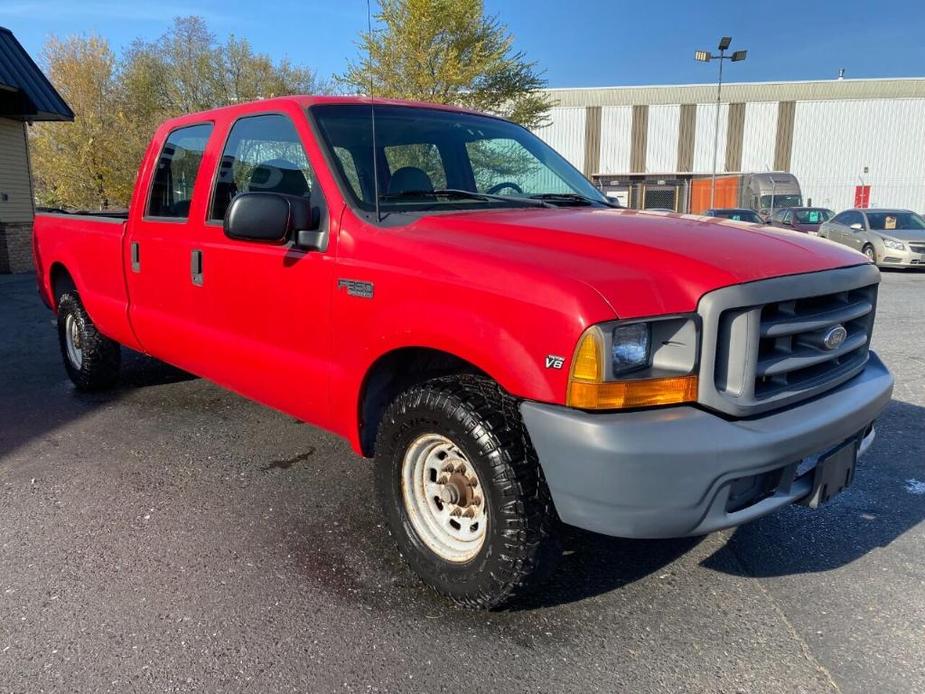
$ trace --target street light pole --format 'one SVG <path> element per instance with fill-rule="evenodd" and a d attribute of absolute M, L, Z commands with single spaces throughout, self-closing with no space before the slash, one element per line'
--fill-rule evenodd
<path fill-rule="evenodd" d="M 717 86 L 716 109 L 715 113 L 713 159 L 711 182 L 710 206 L 712 209 L 715 205 L 716 179 L 718 152 L 719 122 L 723 73 L 723 63 L 727 60 L 738 62 L 746 59 L 747 51 L 743 50 L 735 51 L 730 57 L 725 54 L 731 43 L 731 37 L 721 37 L 718 47 L 720 54 L 716 56 L 707 51 L 695 51 L 695 60 L 702 62 L 719 61 L 719 77 Z"/>
<path fill-rule="evenodd" d="M 717 87 L 717 94 L 715 110 L 714 137 L 713 158 L 711 180 L 711 190 L 710 207 L 715 208 L 715 196 L 718 150 L 718 140 L 722 82 L 723 70 L 723 65 L 725 61 L 724 51 L 722 48 L 719 60 L 719 75 Z"/>

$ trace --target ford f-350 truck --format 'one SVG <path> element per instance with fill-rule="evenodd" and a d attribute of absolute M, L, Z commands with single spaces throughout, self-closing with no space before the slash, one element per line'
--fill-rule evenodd
<path fill-rule="evenodd" d="M 234 106 L 172 119 L 158 129 L 144 157 L 127 215 L 39 214 L 35 223 L 35 257 L 40 294 L 56 314 L 65 369 L 78 389 L 102 389 L 117 383 L 121 345 L 139 350 L 348 439 L 359 455 L 375 459 L 377 493 L 401 553 L 427 584 L 463 606 L 494 608 L 528 589 L 554 543 L 557 522 L 616 536 L 650 538 L 698 535 L 744 523 L 796 501 L 816 507 L 851 483 L 857 459 L 874 439 L 873 421 L 890 400 L 893 378 L 870 348 L 880 274 L 861 253 L 804 235 L 718 219 L 614 209 L 611 203 L 558 154 L 527 130 L 497 118 L 450 107 L 341 97 L 287 97 Z"/>

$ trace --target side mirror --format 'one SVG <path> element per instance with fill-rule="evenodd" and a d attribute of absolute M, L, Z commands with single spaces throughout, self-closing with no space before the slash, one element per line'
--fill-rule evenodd
<path fill-rule="evenodd" d="M 863 225 L 860 223 L 852 223 L 849 228 L 855 231 L 863 231 L 864 229 Z"/>
<path fill-rule="evenodd" d="M 312 206 L 309 200 L 301 197 L 276 193 L 243 193 L 236 196 L 229 205 L 223 223 L 224 234 L 230 238 L 245 241 L 284 244 L 294 233 L 297 246 L 320 251 L 324 234 L 318 230 L 320 225 L 320 210 Z"/>

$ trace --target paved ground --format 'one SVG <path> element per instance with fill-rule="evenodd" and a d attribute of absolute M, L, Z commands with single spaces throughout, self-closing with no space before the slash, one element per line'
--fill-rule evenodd
<path fill-rule="evenodd" d="M 925 692 L 925 313 L 925 274 L 887 274 L 884 280 L 875 346 L 897 375 L 896 398 L 880 428 L 880 439 L 858 473 L 856 486 L 821 512 L 793 508 L 743 528 L 694 541 L 639 542 L 615 540 L 575 531 L 565 539 L 566 555 L 548 590 L 515 611 L 488 614 L 457 612 L 430 596 L 397 560 L 370 495 L 372 471 L 340 440 L 182 374 L 134 357 L 127 367 L 127 384 L 112 395 L 77 395 L 65 380 L 53 330 L 28 277 L 0 279 L 0 691 L 518 691 Z"/>

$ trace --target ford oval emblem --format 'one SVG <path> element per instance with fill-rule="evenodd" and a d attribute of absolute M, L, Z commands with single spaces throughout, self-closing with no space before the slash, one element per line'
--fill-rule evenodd
<path fill-rule="evenodd" d="M 843 344 L 847 336 L 847 330 L 841 325 L 837 325 L 827 331 L 823 338 L 823 343 L 827 350 L 835 350 Z"/>

